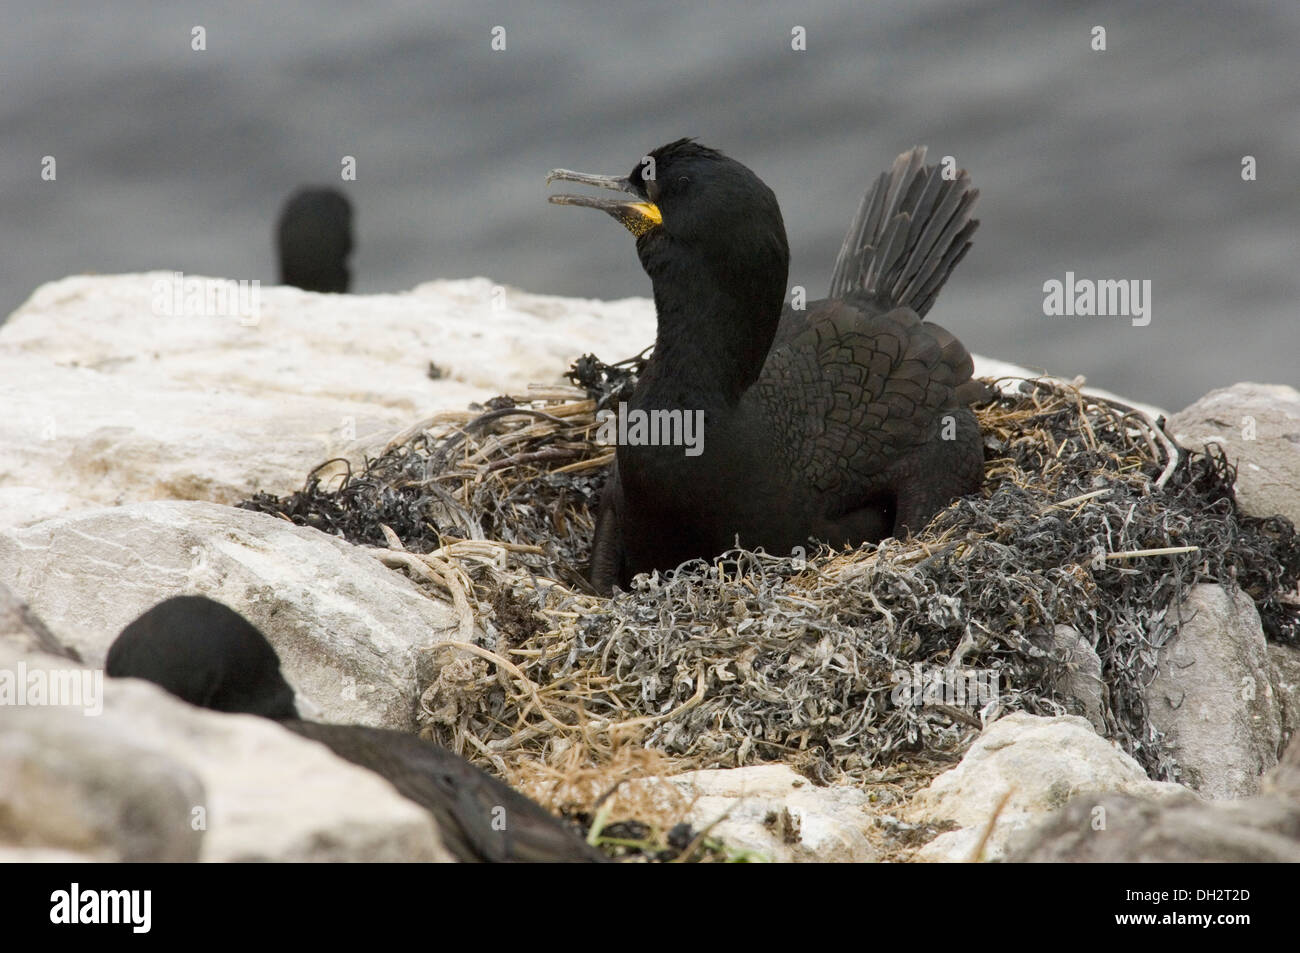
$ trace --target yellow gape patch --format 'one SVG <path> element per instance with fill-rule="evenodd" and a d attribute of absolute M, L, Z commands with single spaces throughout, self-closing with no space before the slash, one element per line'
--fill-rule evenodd
<path fill-rule="evenodd" d="M 621 207 L 616 214 L 617 219 L 634 235 L 638 237 L 662 223 L 662 215 L 657 205 L 649 202 L 628 203 Z"/>

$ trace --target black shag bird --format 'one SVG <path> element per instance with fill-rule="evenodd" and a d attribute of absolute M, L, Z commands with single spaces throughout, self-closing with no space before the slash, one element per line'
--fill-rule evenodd
<path fill-rule="evenodd" d="M 951 179 L 925 163 L 921 146 L 901 155 L 865 195 L 835 264 L 829 297 L 797 310 L 783 306 L 790 252 L 775 194 L 747 166 L 685 138 L 650 152 L 626 178 L 553 170 L 548 177 L 629 193 L 622 199 L 552 194 L 550 202 L 605 210 L 635 235 L 638 256 L 653 285 L 658 327 L 654 348 L 626 409 L 665 424 L 673 413 L 703 412 L 703 451 L 691 456 L 680 446 L 620 443 L 600 506 L 589 575 L 598 592 L 627 585 L 637 572 L 673 569 L 689 559 L 713 557 L 737 545 L 785 554 L 815 539 L 839 548 L 920 530 L 934 513 L 983 482 L 983 457 L 980 430 L 968 404 L 986 395 L 964 346 L 947 330 L 922 320 L 949 274 L 968 249 L 978 222 L 969 216 L 977 196 L 964 170 Z"/>
<path fill-rule="evenodd" d="M 348 291 L 351 277 L 346 258 L 353 252 L 352 209 L 348 199 L 335 188 L 303 188 L 294 193 L 283 206 L 277 223 L 276 238 L 281 283 L 316 292 L 343 293 Z"/>
<path fill-rule="evenodd" d="M 322 743 L 340 757 L 383 776 L 398 792 L 434 814 L 444 846 L 463 862 L 600 862 L 606 859 L 557 818 L 523 795 L 439 746 L 404 732 L 360 726 L 323 724 L 299 719 L 293 690 L 281 674 L 279 656 L 261 632 L 238 612 L 204 596 L 173 597 L 150 609 L 123 629 L 108 652 L 106 671 L 110 677 L 135 677 L 151 681 L 190 704 L 221 712 L 253 714 L 272 719 L 298 735 Z"/>

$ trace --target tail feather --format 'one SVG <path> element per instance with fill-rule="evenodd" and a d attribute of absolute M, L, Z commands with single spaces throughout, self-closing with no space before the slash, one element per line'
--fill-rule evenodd
<path fill-rule="evenodd" d="M 970 217 L 979 191 L 971 188 L 969 175 L 962 169 L 954 179 L 946 180 L 938 166 L 924 166 L 926 148 L 918 146 L 898 156 L 889 172 L 882 173 L 864 197 L 837 258 L 831 282 L 830 297 L 840 297 L 856 292 L 874 295 L 889 307 L 906 306 L 924 317 L 947 278 L 969 248 L 979 221 Z"/>

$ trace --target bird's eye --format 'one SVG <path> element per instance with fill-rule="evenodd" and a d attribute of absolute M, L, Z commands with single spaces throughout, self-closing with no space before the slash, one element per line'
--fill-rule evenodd
<path fill-rule="evenodd" d="M 679 187 L 684 187 L 689 185 L 690 181 L 689 177 L 684 175 L 679 177 L 676 181 Z"/>

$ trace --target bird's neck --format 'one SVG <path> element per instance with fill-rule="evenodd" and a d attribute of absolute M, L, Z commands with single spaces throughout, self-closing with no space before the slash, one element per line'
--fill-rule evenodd
<path fill-rule="evenodd" d="M 777 330 L 784 296 L 785 273 L 721 276 L 695 262 L 668 261 L 651 271 L 657 314 L 657 334 L 654 350 L 643 376 L 645 387 L 638 389 L 637 404 L 656 407 L 732 408 L 759 376 Z"/>

